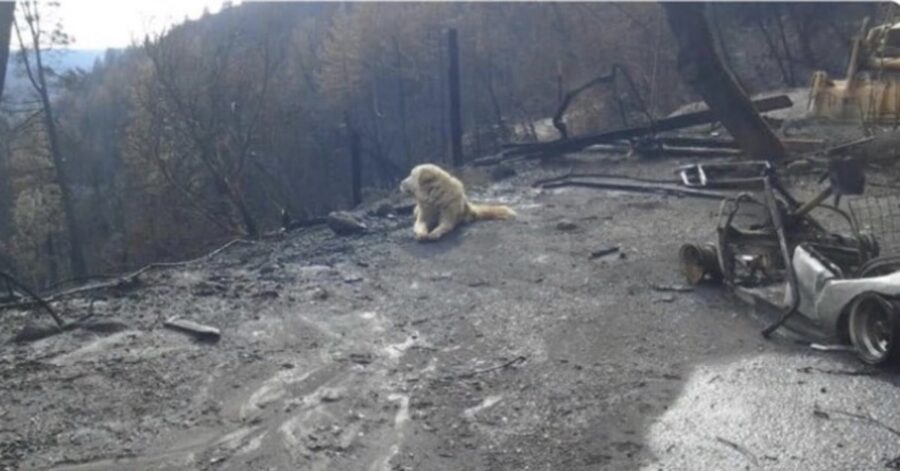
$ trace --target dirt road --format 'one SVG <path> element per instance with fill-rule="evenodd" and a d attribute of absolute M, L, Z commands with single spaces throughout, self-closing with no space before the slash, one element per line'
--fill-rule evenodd
<path fill-rule="evenodd" d="M 895 375 L 864 369 L 850 354 L 814 352 L 784 340 L 766 341 L 759 336 L 760 321 L 716 286 L 684 291 L 675 256 L 681 243 L 712 235 L 716 202 L 579 189 L 531 190 L 528 183 L 549 172 L 532 168 L 479 194 L 512 204 L 520 216 L 515 222 L 478 222 L 435 244 L 415 244 L 406 218 L 373 220 L 370 234 L 338 239 L 325 228 L 288 234 L 284 239 L 234 247 L 209 261 L 147 275 L 139 288 L 99 294 L 93 305 L 98 318 L 122 321 L 124 328 L 103 332 L 74 331 L 29 344 L 0 346 L 0 469 L 111 470 L 133 469 L 418 471 L 511 470 L 885 469 L 900 455 L 900 399 Z M 221 328 L 220 342 L 208 345 L 162 327 L 163 320 L 175 315 Z M 669 177 L 673 162 L 616 165 L 616 172 Z M 4 312 L 1 334 L 11 336 L 32 313 Z M 87 309 L 89 299 L 76 299 L 62 308 L 72 316 Z M 592 252 L 615 247 L 620 251 L 592 259 Z"/>

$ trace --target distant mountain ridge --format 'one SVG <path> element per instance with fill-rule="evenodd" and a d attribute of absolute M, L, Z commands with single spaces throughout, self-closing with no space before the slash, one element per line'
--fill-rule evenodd
<path fill-rule="evenodd" d="M 71 70 L 80 69 L 90 72 L 96 60 L 102 60 L 108 49 L 63 49 L 51 51 L 45 59 L 45 64 L 53 68 L 56 73 L 61 74 Z M 27 92 L 30 86 L 23 70 L 18 66 L 19 56 L 17 51 L 12 51 L 9 58 L 6 77 L 6 87 L 3 95 L 8 99 L 15 97 Z"/>
<path fill-rule="evenodd" d="M 81 68 L 88 71 L 93 67 L 95 60 L 102 59 L 108 49 L 67 49 L 69 50 L 59 51 L 59 55 L 58 66 L 63 70 L 69 70 L 77 68 Z"/>

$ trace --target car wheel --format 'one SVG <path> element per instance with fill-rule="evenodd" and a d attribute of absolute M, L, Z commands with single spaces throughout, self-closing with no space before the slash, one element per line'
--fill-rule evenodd
<path fill-rule="evenodd" d="M 876 365 L 882 365 L 897 359 L 898 355 L 897 343 L 900 339 L 896 306 L 891 301 L 876 293 L 863 293 L 852 302 L 848 324 L 848 331 L 850 339 L 860 359 L 867 364 Z"/>

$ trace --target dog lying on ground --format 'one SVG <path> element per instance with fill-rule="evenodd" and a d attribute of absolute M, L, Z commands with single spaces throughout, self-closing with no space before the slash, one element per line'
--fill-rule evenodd
<path fill-rule="evenodd" d="M 507 219 L 513 218 L 517 215 L 512 209 L 504 205 L 474 204 L 467 199 L 462 182 L 434 164 L 423 164 L 413 168 L 409 176 L 401 182 L 400 188 L 401 192 L 413 196 L 416 202 L 414 213 L 415 220 L 413 228 L 416 241 L 436 241 L 447 234 L 460 224 L 480 220 Z"/>

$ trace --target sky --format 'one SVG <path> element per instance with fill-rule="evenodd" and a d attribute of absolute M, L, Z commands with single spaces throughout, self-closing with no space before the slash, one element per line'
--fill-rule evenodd
<path fill-rule="evenodd" d="M 141 41 L 145 34 L 152 34 L 183 21 L 186 17 L 192 19 L 199 18 L 206 7 L 212 14 L 219 11 L 224 0 L 60 0 L 60 6 L 52 15 L 62 21 L 63 29 L 75 38 L 72 49 L 93 49 L 122 48 L 128 46 L 134 40 Z M 235 0 L 230 3 L 237 5 L 241 1 Z"/>

